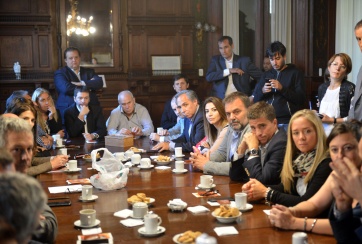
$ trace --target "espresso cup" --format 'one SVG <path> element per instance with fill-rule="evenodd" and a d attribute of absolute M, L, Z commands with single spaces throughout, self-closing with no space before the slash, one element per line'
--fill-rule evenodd
<path fill-rule="evenodd" d="M 182 153 L 182 147 L 175 147 L 175 156 L 178 157 L 182 157 L 183 156 Z"/>
<path fill-rule="evenodd" d="M 68 168 L 69 171 L 73 171 L 77 170 L 77 160 L 69 160 L 67 164 Z"/>
<path fill-rule="evenodd" d="M 58 151 L 58 155 L 67 155 L 67 148 L 60 148 Z"/>
<path fill-rule="evenodd" d="M 91 226 L 95 225 L 96 217 L 96 210 L 92 209 L 82 209 L 84 210 L 80 210 L 80 221 L 82 226 Z"/>
<path fill-rule="evenodd" d="M 116 152 L 118 153 L 114 153 L 114 155 L 118 161 L 122 161 L 125 160 L 125 153 L 123 152 Z"/>
<path fill-rule="evenodd" d="M 141 155 L 139 154 L 134 154 L 131 156 L 131 160 L 132 164 L 139 164 L 141 160 Z"/>
<path fill-rule="evenodd" d="M 163 133 L 163 128 L 162 127 L 158 127 L 157 129 L 157 133 L 158 135 L 162 135 Z"/>
<path fill-rule="evenodd" d="M 140 166 L 143 168 L 149 168 L 151 165 L 151 160 L 148 158 L 142 158 L 140 161 Z"/>
<path fill-rule="evenodd" d="M 148 211 L 148 207 L 147 203 L 141 202 L 136 202 L 138 203 L 134 203 L 132 207 L 133 211 L 133 217 L 136 218 L 142 218 L 146 215 Z"/>
<path fill-rule="evenodd" d="M 242 192 L 237 192 L 239 193 L 235 193 L 234 198 L 235 196 L 235 204 L 236 208 L 240 209 L 244 209 L 246 208 L 247 198 L 247 194 Z"/>
<path fill-rule="evenodd" d="M 134 153 L 132 150 L 127 150 L 124 154 L 126 158 L 132 158 L 130 157 L 135 154 Z"/>
<path fill-rule="evenodd" d="M 63 145 L 63 139 L 61 138 L 57 138 L 56 141 L 56 146 L 58 147 L 62 147 Z"/>
<path fill-rule="evenodd" d="M 307 244 L 308 242 L 308 237 L 306 233 L 304 232 L 295 232 L 292 236 L 292 244 Z"/>
<path fill-rule="evenodd" d="M 175 161 L 175 171 L 180 172 L 184 170 L 184 161 Z"/>
<path fill-rule="evenodd" d="M 92 194 L 93 186 L 89 185 L 83 185 L 82 188 L 82 200 L 90 200 L 92 198 Z"/>
<path fill-rule="evenodd" d="M 200 183 L 201 187 L 206 188 L 210 188 L 212 186 L 213 182 L 213 176 L 209 175 L 204 175 L 200 176 Z"/>
<path fill-rule="evenodd" d="M 156 214 L 152 213 L 149 213 L 144 216 L 144 220 L 145 232 L 149 234 L 153 234 L 157 232 L 158 227 L 162 222 L 161 218 Z"/>

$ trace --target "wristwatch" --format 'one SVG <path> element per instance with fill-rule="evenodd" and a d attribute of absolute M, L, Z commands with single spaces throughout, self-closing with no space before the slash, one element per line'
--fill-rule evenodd
<path fill-rule="evenodd" d="M 96 133 L 92 133 L 92 135 L 95 140 L 99 138 L 99 135 Z"/>
<path fill-rule="evenodd" d="M 249 150 L 250 155 L 248 156 L 259 156 L 258 151 L 257 149 L 253 148 Z"/>

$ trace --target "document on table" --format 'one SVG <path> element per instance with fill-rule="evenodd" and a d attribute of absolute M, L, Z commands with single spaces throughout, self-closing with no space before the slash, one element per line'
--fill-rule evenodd
<path fill-rule="evenodd" d="M 82 190 L 82 185 L 68 185 L 66 186 L 49 187 L 48 186 L 49 191 L 51 194 L 60 193 L 66 193 L 81 192 Z"/>

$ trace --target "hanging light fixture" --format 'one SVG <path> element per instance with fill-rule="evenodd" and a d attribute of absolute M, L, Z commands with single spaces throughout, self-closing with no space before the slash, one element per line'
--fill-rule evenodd
<path fill-rule="evenodd" d="M 95 33 L 96 29 L 92 26 L 91 25 L 93 18 L 91 15 L 88 20 L 88 21 L 84 18 L 80 16 L 77 10 L 78 1 L 74 0 L 69 0 L 69 1 L 71 8 L 66 21 L 67 21 L 67 35 L 70 36 L 74 33 L 78 35 L 89 36 L 87 35 Z"/>

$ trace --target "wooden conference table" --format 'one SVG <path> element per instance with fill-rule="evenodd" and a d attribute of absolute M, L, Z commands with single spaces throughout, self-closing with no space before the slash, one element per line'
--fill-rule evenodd
<path fill-rule="evenodd" d="M 58 230 L 57 243 L 75 243 L 78 235 L 81 235 L 81 230 L 74 226 L 74 222 L 79 219 L 79 210 L 91 208 L 97 210 L 97 218 L 101 221 L 100 226 L 103 232 L 111 232 L 115 243 L 173 243 L 172 238 L 177 234 L 182 233 L 188 230 L 204 232 L 217 238 L 218 243 L 291 243 L 293 231 L 284 231 L 273 227 L 270 223 L 267 216 L 262 210 L 270 208 L 262 203 L 253 203 L 253 209 L 242 214 L 240 220 L 231 224 L 221 224 L 210 214 L 216 207 L 210 206 L 207 202 L 207 198 L 197 198 L 191 194 L 197 192 L 195 188 L 199 183 L 202 172 L 196 170 L 189 164 L 184 164 L 188 172 L 184 174 L 175 174 L 171 171 L 174 167 L 174 162 L 170 163 L 171 169 L 167 170 L 141 170 L 136 167 L 130 168 L 126 187 L 120 190 L 110 191 L 93 190 L 93 194 L 99 196 L 95 202 L 82 202 L 78 200 L 81 193 L 69 193 L 49 194 L 48 186 L 66 186 L 66 180 L 90 177 L 98 172 L 94 170 L 89 170 L 91 163 L 79 158 L 78 165 L 82 171 L 75 173 L 47 173 L 39 175 L 38 178 L 49 198 L 60 197 L 70 197 L 72 206 L 52 207 L 58 219 Z M 141 191 L 150 197 L 155 198 L 155 202 L 149 209 L 161 217 L 162 221 L 161 226 L 166 228 L 165 234 L 155 237 L 144 237 L 139 235 L 138 230 L 141 226 L 129 228 L 120 223 L 121 218 L 115 217 L 114 213 L 122 209 L 131 208 L 127 202 L 127 198 Z M 167 206 L 168 201 L 179 197 L 190 206 L 202 205 L 210 209 L 209 213 L 194 214 L 189 211 L 175 213 L 170 211 Z M 214 182 L 221 196 L 232 196 L 241 190 L 241 184 L 230 181 L 229 177 L 223 176 L 214 176 Z M 86 144 L 83 139 L 75 139 L 67 144 L 80 145 L 79 149 L 68 151 L 72 159 L 76 153 L 89 153 L 94 149 L 104 147 L 104 140 L 93 144 Z M 335 243 L 334 237 L 319 235 L 308 233 L 308 243 Z M 234 226 L 240 234 L 218 237 L 213 229 L 222 226 Z M 153 146 L 148 137 L 134 140 L 134 146 L 148 150 Z M 129 148 L 106 147 L 112 152 L 120 152 Z M 142 153 L 141 157 L 148 157 L 159 153 Z M 170 155 L 170 152 L 165 152 L 164 155 Z"/>

